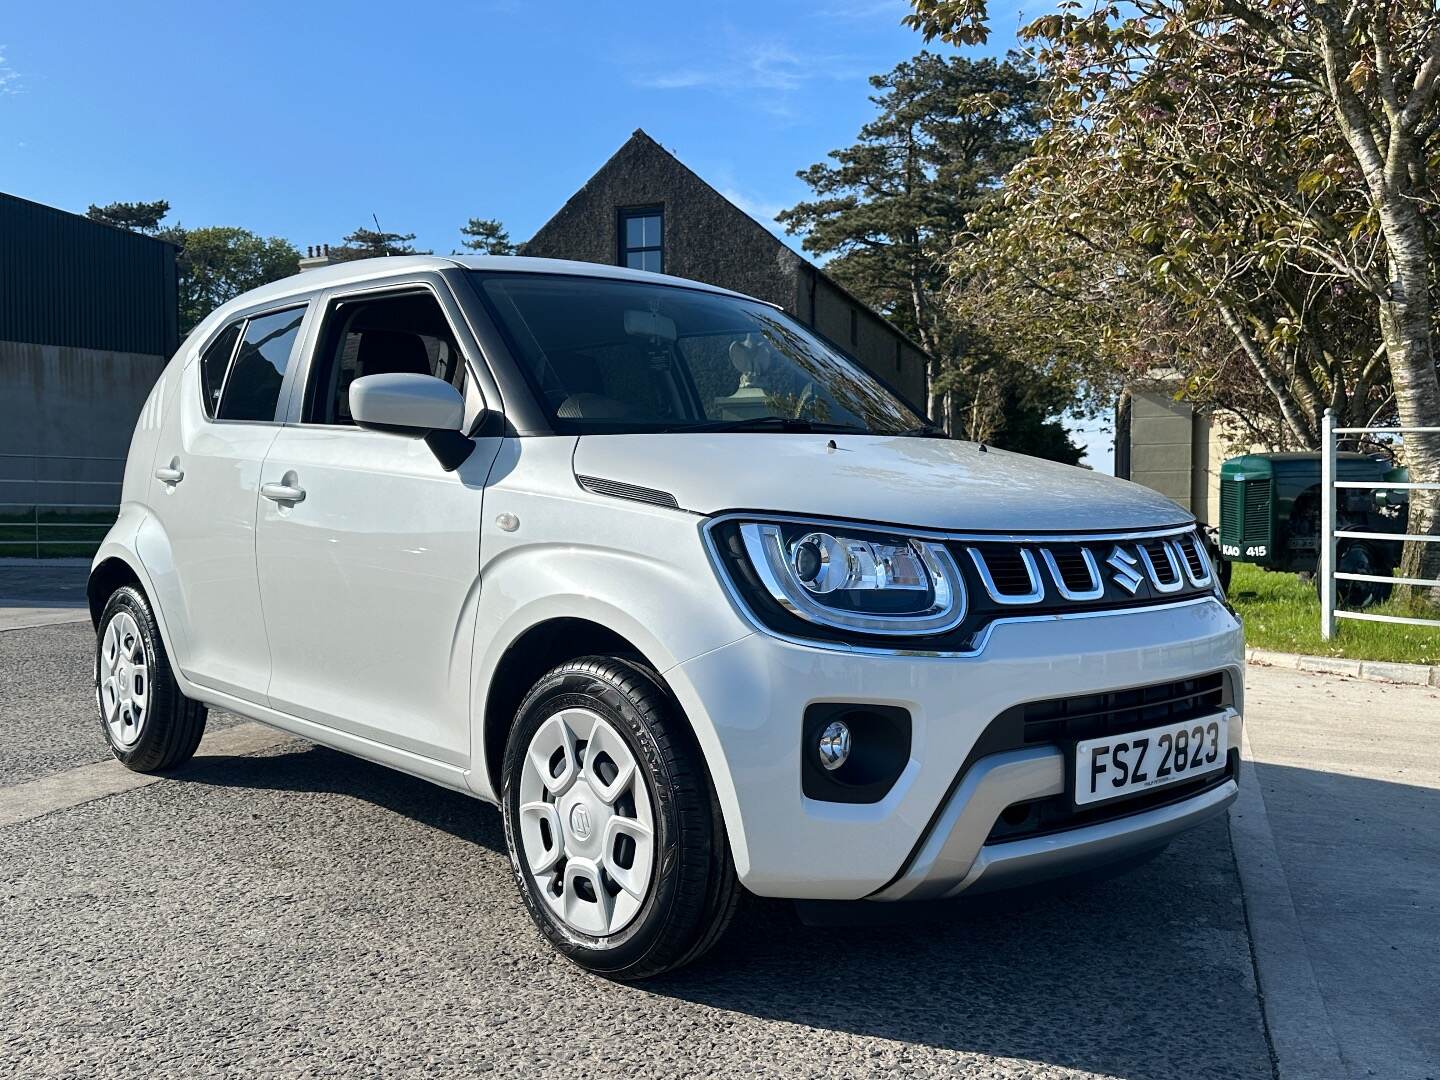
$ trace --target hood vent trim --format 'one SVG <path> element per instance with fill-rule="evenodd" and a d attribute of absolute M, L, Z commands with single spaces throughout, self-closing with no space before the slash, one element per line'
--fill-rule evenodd
<path fill-rule="evenodd" d="M 664 491 L 598 477 L 577 475 L 576 480 L 582 488 L 593 493 L 606 496 L 640 502 L 672 509 L 679 509 L 678 500 L 671 494 Z"/>

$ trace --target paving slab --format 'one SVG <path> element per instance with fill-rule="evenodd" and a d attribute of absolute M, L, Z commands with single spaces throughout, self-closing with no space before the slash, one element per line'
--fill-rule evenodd
<path fill-rule="evenodd" d="M 1440 1072 L 1440 880 L 1440 690 L 1360 682 L 1292 671 L 1251 667 L 1247 675 L 1247 732 L 1274 842 L 1323 1009 L 1350 1076 L 1404 1080 L 1436 1080 Z"/>

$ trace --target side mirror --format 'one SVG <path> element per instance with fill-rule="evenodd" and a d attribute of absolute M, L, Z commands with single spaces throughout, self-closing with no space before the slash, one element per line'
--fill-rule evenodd
<path fill-rule="evenodd" d="M 350 412 L 357 426 L 371 430 L 386 431 L 423 437 L 445 471 L 453 471 L 469 457 L 475 443 L 463 434 L 464 400 L 459 391 L 448 383 L 432 376 L 413 373 L 383 373 L 358 378 L 349 387 Z"/>

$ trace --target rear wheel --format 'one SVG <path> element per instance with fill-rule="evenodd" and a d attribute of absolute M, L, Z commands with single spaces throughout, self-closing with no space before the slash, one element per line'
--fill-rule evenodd
<path fill-rule="evenodd" d="M 1390 562 L 1375 545 L 1364 541 L 1354 541 L 1338 546 L 1335 565 L 1338 572 L 1390 577 L 1394 569 Z M 1336 601 L 1346 609 L 1360 609 L 1384 602 L 1393 593 L 1393 585 L 1386 582 L 1365 582 L 1336 580 Z M 1323 580 L 1317 573 L 1315 580 L 1317 591 L 1323 589 Z"/>
<path fill-rule="evenodd" d="M 113 755 L 127 767 L 138 772 L 156 772 L 175 767 L 192 757 L 204 731 L 207 713 L 204 705 L 184 697 L 175 681 L 154 617 L 145 596 L 133 586 L 124 586 L 112 594 L 101 615 L 97 637 L 95 670 L 97 707 L 105 737 Z"/>
<path fill-rule="evenodd" d="M 693 961 L 715 944 L 732 915 L 739 893 L 723 825 L 697 748 L 674 702 L 647 670 L 616 658 L 589 657 L 559 666 L 543 676 L 521 704 L 506 748 L 502 796 L 507 842 L 516 879 L 531 916 L 553 946 L 577 964 L 612 979 L 644 979 Z"/>

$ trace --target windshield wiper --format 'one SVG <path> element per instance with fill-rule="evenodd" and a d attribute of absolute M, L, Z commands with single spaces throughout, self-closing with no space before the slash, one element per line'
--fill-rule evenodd
<path fill-rule="evenodd" d="M 771 429 L 786 432 L 806 433 L 815 432 L 826 432 L 866 434 L 868 430 L 858 426 L 771 415 L 731 421 L 724 421 L 664 429 L 673 432 L 689 432 L 763 430 Z"/>
<path fill-rule="evenodd" d="M 931 424 L 925 424 L 900 431 L 895 434 L 901 437 L 938 438 L 950 439 L 950 437 L 941 427 Z"/>

